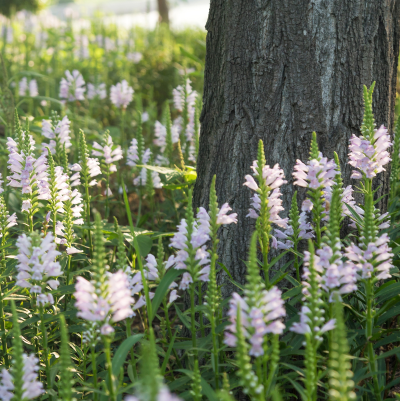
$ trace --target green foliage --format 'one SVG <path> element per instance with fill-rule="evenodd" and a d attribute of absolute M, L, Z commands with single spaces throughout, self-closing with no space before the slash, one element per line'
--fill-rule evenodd
<path fill-rule="evenodd" d="M 21 10 L 26 10 L 34 12 L 38 11 L 45 6 L 46 2 L 42 0 L 3 0 L 0 4 L 0 14 L 9 17 Z"/>
<path fill-rule="evenodd" d="M 334 304 L 334 315 L 336 318 L 336 326 L 332 332 L 331 341 L 331 347 L 329 355 L 329 388 L 330 386 L 329 395 L 331 401 L 348 401 L 356 399 L 356 395 L 353 390 L 354 386 L 354 383 L 352 379 L 353 375 L 351 368 L 349 353 L 349 347 L 346 335 L 346 328 L 343 317 L 343 307 L 340 301 L 336 301 Z"/>

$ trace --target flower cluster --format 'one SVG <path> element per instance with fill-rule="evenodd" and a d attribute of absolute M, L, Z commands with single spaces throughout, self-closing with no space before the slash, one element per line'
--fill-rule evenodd
<path fill-rule="evenodd" d="M 343 262 L 341 253 L 339 251 L 333 252 L 332 248 L 326 245 L 325 244 L 322 248 L 316 251 L 315 262 L 316 270 L 321 273 L 321 287 L 330 295 L 329 298 L 330 303 L 336 299 L 331 295 L 337 294 L 340 300 L 340 295 L 350 293 L 357 290 L 357 284 L 356 286 L 357 279 L 356 270 L 353 264 L 348 262 Z M 338 244 L 336 248 L 340 249 L 340 244 Z"/>
<path fill-rule="evenodd" d="M 148 254 L 146 261 L 144 272 L 145 277 L 148 281 L 152 281 L 158 284 L 160 281 L 160 273 L 158 269 L 157 261 L 154 255 Z M 137 272 L 130 280 L 131 286 L 131 292 L 133 296 L 143 290 L 143 286 L 141 272 Z M 169 303 L 173 302 L 179 297 L 175 288 L 179 286 L 174 282 L 172 282 L 169 287 L 170 292 L 169 297 Z M 134 307 L 135 310 L 141 307 L 146 303 L 145 299 L 143 295 L 141 295 L 135 304 Z M 168 261 L 163 261 L 163 267 L 166 272 L 172 265 L 174 261 L 173 256 L 171 256 Z M 149 292 L 150 299 L 154 298 L 155 293 L 153 292 Z"/>
<path fill-rule="evenodd" d="M 113 163 L 123 158 L 122 150 L 120 145 L 114 147 L 112 137 L 108 134 L 106 137 L 104 146 L 102 146 L 96 142 L 93 143 L 93 148 L 96 149 L 92 151 L 92 155 L 104 158 L 104 163 L 109 166 L 109 172 L 117 172 L 117 167 Z"/>
<path fill-rule="evenodd" d="M 379 173 L 385 170 L 384 166 L 391 160 L 389 152 L 386 150 L 392 145 L 387 129 L 382 125 L 379 129 L 374 132 L 373 138 L 370 140 L 362 136 L 358 137 L 353 134 L 350 140 L 349 149 L 350 150 L 349 157 L 350 159 L 349 164 L 358 170 L 353 170 L 351 178 L 360 179 L 364 176 L 369 179 L 374 177 Z"/>
<path fill-rule="evenodd" d="M 74 295 L 76 299 L 75 307 L 79 310 L 77 316 L 91 322 L 96 322 L 101 326 L 100 330 L 101 334 L 107 336 L 114 332 L 114 330 L 111 324 L 125 319 L 134 315 L 131 305 L 135 302 L 131 295 L 130 285 L 127 274 L 121 270 L 113 274 L 107 273 L 107 277 L 106 288 L 101 291 L 96 291 L 96 287 L 95 283 L 89 281 L 82 277 L 77 277 L 76 291 Z"/>
<path fill-rule="evenodd" d="M 203 281 L 205 282 L 209 280 L 210 264 L 209 253 L 207 252 L 205 244 L 210 238 L 210 217 L 205 209 L 202 206 L 197 214 L 196 219 L 193 223 L 191 235 L 188 232 L 187 222 L 184 218 L 178 226 L 178 232 L 172 237 L 170 246 L 178 250 L 175 257 L 170 259 L 170 263 L 174 265 L 175 269 L 190 270 L 183 274 L 179 288 L 185 290 L 189 287 L 189 284 L 198 281 Z M 190 256 L 189 252 L 194 254 Z"/>
<path fill-rule="evenodd" d="M 23 390 L 22 399 L 26 400 L 30 400 L 40 396 L 44 393 L 43 384 L 38 380 L 39 360 L 33 355 L 22 354 L 23 363 L 22 390 Z M 12 392 L 14 388 L 13 378 L 9 371 L 3 369 L 0 374 L 0 401 L 10 401 L 14 398 L 14 394 Z"/>
<path fill-rule="evenodd" d="M 305 164 L 298 159 L 294 168 L 295 172 L 292 173 L 294 180 L 295 178 L 294 185 L 312 189 L 319 189 L 324 188 L 324 189 L 333 185 L 333 179 L 337 173 L 337 167 L 334 160 L 329 160 L 320 153 L 318 159 L 312 159 Z"/>
<path fill-rule="evenodd" d="M 132 100 L 134 91 L 132 87 L 130 87 L 127 81 L 123 80 L 122 82 L 115 85 L 111 86 L 110 95 L 110 99 L 113 104 L 118 108 L 126 109 L 129 104 Z"/>
<path fill-rule="evenodd" d="M 322 317 L 316 318 L 311 311 L 308 306 L 303 305 L 301 309 L 300 316 L 300 322 L 295 323 L 291 326 L 290 330 L 296 333 L 301 334 L 311 333 L 312 331 L 311 323 L 314 319 L 315 324 L 319 325 L 324 324 L 320 327 L 317 326 L 314 330 L 314 335 L 317 341 L 322 342 L 322 334 L 333 329 L 335 326 L 335 319 L 330 319 L 327 323 L 323 324 L 324 320 L 326 320 Z"/>
<path fill-rule="evenodd" d="M 101 83 L 97 85 L 96 85 L 89 83 L 88 86 L 88 90 L 87 97 L 88 99 L 92 99 L 97 98 L 101 100 L 105 99 L 107 96 L 106 84 L 105 83 Z"/>
<path fill-rule="evenodd" d="M 345 255 L 349 260 L 349 264 L 351 264 L 357 272 L 360 279 L 364 280 L 372 278 L 375 281 L 390 278 L 391 276 L 390 270 L 393 266 L 392 260 L 393 254 L 389 245 L 390 239 L 386 233 L 385 233 L 373 242 L 371 242 L 363 249 L 353 243 L 345 249 Z"/>
<path fill-rule="evenodd" d="M 33 232 L 30 237 L 23 233 L 18 239 L 16 243 L 19 252 L 17 256 L 18 263 L 17 268 L 18 272 L 16 285 L 24 288 L 28 288 L 31 294 L 37 294 L 37 305 L 44 305 L 48 303 L 53 304 L 54 300 L 52 294 L 46 292 L 46 287 L 49 286 L 53 289 L 57 289 L 59 283 L 57 279 L 52 279 L 52 277 L 59 277 L 62 273 L 60 263 L 55 261 L 56 257 L 61 254 L 56 249 L 56 245 L 52 233 L 48 233 L 44 238 Z"/>
<path fill-rule="evenodd" d="M 87 160 L 87 164 L 89 173 L 89 177 L 93 178 L 96 177 L 101 174 L 100 164 L 98 160 L 94 158 L 88 158 Z M 97 184 L 97 180 L 91 180 L 88 185 L 91 186 L 93 186 Z"/>
<path fill-rule="evenodd" d="M 293 237 L 294 233 L 293 228 L 288 222 L 287 227 L 284 231 L 277 229 L 274 230 L 274 236 L 272 236 L 272 247 L 276 249 L 283 249 L 287 250 L 293 247 L 294 243 L 294 239 Z M 302 211 L 299 216 L 299 229 L 300 231 L 297 240 L 306 239 L 310 239 L 314 237 L 313 229 L 309 221 L 307 221 L 308 217 L 306 212 Z"/>
<path fill-rule="evenodd" d="M 283 178 L 285 178 L 283 170 L 282 170 L 277 163 L 272 169 L 267 165 L 263 167 L 262 177 L 265 181 L 266 186 L 268 187 L 270 192 L 268 198 L 269 219 L 271 223 L 273 223 L 285 229 L 287 228 L 288 217 L 283 219 L 279 216 L 279 212 L 283 210 L 281 197 L 280 186 L 288 182 Z M 256 192 L 251 198 L 251 204 L 252 208 L 250 208 L 247 217 L 249 217 L 257 219 L 259 216 L 258 212 L 261 208 L 261 200 L 259 194 L 259 186 L 251 175 L 245 175 L 246 182 L 243 184 Z M 258 164 L 256 160 L 251 167 L 255 175 L 259 174 L 257 172 Z"/>
<path fill-rule="evenodd" d="M 259 300 L 259 304 L 251 307 L 249 307 L 247 299 L 242 297 L 236 293 L 233 294 L 230 303 L 230 307 L 228 313 L 230 323 L 225 334 L 224 344 L 234 348 L 237 344 L 237 338 L 236 334 L 237 328 L 237 314 L 238 306 L 240 306 L 241 324 L 245 338 L 247 338 L 251 346 L 249 354 L 256 357 L 264 354 L 263 342 L 266 334 L 270 333 L 277 334 L 282 334 L 285 327 L 281 320 L 286 314 L 283 301 L 281 297 L 282 293 L 277 287 L 272 287 L 269 291 L 263 290 Z"/>
<path fill-rule="evenodd" d="M 49 144 L 42 144 L 42 148 L 44 152 L 47 152 L 47 148 L 45 151 L 46 146 L 50 148 L 52 154 L 56 154 L 56 150 L 60 151 L 61 149 L 56 147 L 58 146 L 67 148 L 71 147 L 70 126 L 71 123 L 67 116 L 64 116 L 62 120 L 58 121 L 55 128 L 50 121 L 46 120 L 42 120 L 42 135 L 51 140 Z"/>
<path fill-rule="evenodd" d="M 300 322 L 295 323 L 291 326 L 290 330 L 299 334 L 309 334 L 314 344 L 313 346 L 318 347 L 322 340 L 322 334 L 334 328 L 335 326 L 335 320 L 333 319 L 324 324 L 325 319 L 323 315 L 324 315 L 322 295 L 320 290 L 321 284 L 321 274 L 325 272 L 319 262 L 319 257 L 305 250 L 304 257 L 303 286 L 303 295 L 304 293 L 303 305 L 300 314 Z"/>
<path fill-rule="evenodd" d="M 45 200 L 49 199 L 49 192 L 48 175 L 47 170 L 48 168 L 46 156 L 42 154 L 37 160 L 32 155 L 34 142 L 32 138 L 29 138 L 30 144 L 30 149 L 18 153 L 18 145 L 12 138 L 8 138 L 7 145 L 10 155 L 9 153 L 8 167 L 13 174 L 13 175 L 7 177 L 10 187 L 18 187 L 22 189 L 22 194 L 30 196 L 37 193 L 37 199 L 41 199 Z M 28 211 L 31 209 L 32 205 L 31 199 L 27 199 L 23 201 L 22 207 L 22 211 Z"/>
<path fill-rule="evenodd" d="M 143 153 L 143 155 L 139 154 L 138 144 L 138 140 L 134 137 L 131 142 L 131 146 L 128 148 L 127 159 L 127 165 L 134 167 L 140 162 L 143 164 L 147 164 L 149 162 L 151 155 L 151 151 L 148 147 Z"/>
<path fill-rule="evenodd" d="M 73 70 L 71 75 L 69 70 L 65 71 L 66 78 L 62 78 L 60 84 L 60 88 L 59 97 L 65 101 L 84 100 L 84 95 L 86 88 L 84 87 L 85 83 L 81 73 L 77 70 Z"/>
<path fill-rule="evenodd" d="M 19 96 L 27 96 L 29 92 L 29 97 L 35 97 L 39 95 L 37 81 L 34 79 L 30 80 L 28 85 L 27 77 L 23 77 L 19 83 Z"/>

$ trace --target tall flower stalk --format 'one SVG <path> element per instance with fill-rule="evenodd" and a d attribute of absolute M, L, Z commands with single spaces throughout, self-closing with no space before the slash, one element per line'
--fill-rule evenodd
<path fill-rule="evenodd" d="M 89 187 L 97 184 L 97 180 L 93 179 L 95 177 L 101 174 L 99 163 L 97 160 L 89 157 L 89 153 L 84 132 L 81 129 L 79 132 L 79 157 L 80 161 L 81 175 L 83 183 L 85 190 L 85 211 L 86 221 L 88 226 L 87 231 L 89 242 L 90 253 L 92 250 L 92 245 L 90 215 L 90 204 L 91 198 L 89 192 Z"/>
<path fill-rule="evenodd" d="M 116 146 L 113 145 L 113 141 L 108 130 L 104 133 L 103 146 L 94 141 L 92 155 L 99 157 L 101 157 L 101 164 L 103 171 L 104 176 L 105 174 L 106 186 L 105 194 L 106 198 L 105 213 L 105 218 L 108 219 L 109 215 L 109 198 L 112 193 L 110 187 L 110 174 L 117 171 L 117 166 L 113 163 L 123 158 L 122 150 L 120 145 Z"/>
<path fill-rule="evenodd" d="M 322 343 L 324 333 L 334 328 L 335 324 L 335 320 L 331 320 L 324 324 L 324 304 L 319 283 L 320 279 L 315 262 L 315 253 L 313 243 L 309 239 L 309 251 L 305 253 L 305 266 L 303 276 L 303 289 L 304 297 L 300 315 L 300 322 L 292 325 L 290 330 L 299 334 L 304 334 L 305 338 L 305 376 L 304 378 L 306 401 L 317 401 L 317 383 L 319 379 L 318 364 L 318 349 Z"/>
<path fill-rule="evenodd" d="M 288 218 L 283 219 L 279 216 L 279 212 L 283 210 L 281 197 L 280 186 L 286 183 L 284 173 L 277 163 L 272 169 L 266 163 L 263 142 L 259 140 L 257 160 L 253 162 L 252 169 L 257 181 L 257 183 L 251 175 L 245 175 L 246 182 L 243 184 L 248 187 L 256 193 L 251 197 L 252 202 L 252 206 L 247 216 L 256 219 L 256 228 L 263 256 L 263 266 L 265 283 L 267 288 L 269 288 L 269 268 L 268 257 L 270 245 L 271 233 L 271 222 L 287 230 Z"/>
<path fill-rule="evenodd" d="M 217 251 L 219 240 L 217 234 L 220 226 L 226 224 L 237 223 L 237 213 L 227 214 L 231 209 L 227 203 L 225 204 L 219 210 L 215 184 L 216 180 L 216 176 L 214 176 L 211 184 L 210 191 L 209 213 L 210 219 L 210 235 L 212 243 L 211 249 L 209 251 L 211 259 L 210 260 L 210 269 L 208 289 L 205 297 L 206 313 L 211 325 L 213 351 L 215 382 L 216 389 L 219 389 L 219 346 L 218 337 L 216 332 L 216 328 L 219 324 L 219 318 L 220 296 L 217 283 L 216 270 L 216 263 L 218 256 Z"/>
<path fill-rule="evenodd" d="M 283 333 L 285 326 L 281 320 L 286 314 L 281 297 L 282 293 L 277 287 L 273 287 L 268 290 L 262 281 L 259 273 L 257 257 L 257 233 L 254 233 L 251 241 L 246 284 L 244 290 L 244 298 L 235 292 L 230 302 L 230 307 L 228 314 L 230 323 L 225 334 L 225 344 L 231 347 L 237 347 L 237 361 L 239 368 L 238 372 L 240 383 L 250 395 L 257 399 L 263 400 L 270 397 L 273 387 L 273 383 L 278 366 L 279 358 L 279 335 Z M 250 360 L 249 356 L 254 357 L 256 373 L 252 372 L 249 364 Z"/>
<path fill-rule="evenodd" d="M 315 233 L 316 248 L 320 248 L 322 235 L 322 222 L 326 213 L 324 205 L 324 190 L 333 185 L 333 179 L 336 174 L 336 163 L 332 160 L 323 157 L 318 148 L 316 133 L 313 132 L 312 137 L 310 155 L 310 160 L 305 164 L 298 159 L 294 168 L 293 178 L 295 179 L 294 184 L 298 186 L 308 188 L 307 195 L 309 199 L 307 203 L 312 214 Z"/>
<path fill-rule="evenodd" d="M 380 216 L 374 205 L 373 179 L 380 172 L 385 170 L 384 166 L 389 163 L 390 159 L 387 149 L 391 146 L 390 137 L 385 127 L 375 128 L 372 106 L 373 83 L 370 89 L 364 88 L 364 117 L 361 129 L 362 137 L 352 136 L 349 147 L 350 151 L 348 163 L 357 169 L 352 171 L 352 178 L 361 179 L 361 190 L 364 195 L 364 217 L 361 227 L 361 234 L 359 246 L 353 243 L 346 249 L 345 255 L 354 266 L 364 287 L 364 294 L 366 306 L 365 315 L 365 336 L 367 343 L 369 368 L 373 379 L 374 394 L 377 400 L 382 400 L 382 389 L 379 382 L 377 360 L 372 341 L 373 332 L 376 322 L 375 316 L 376 312 L 375 288 L 380 279 L 391 278 L 390 269 L 393 265 L 392 260 L 393 255 L 389 246 L 390 239 L 387 234 L 380 234 L 378 229 L 382 227 L 382 219 L 385 215 Z"/>

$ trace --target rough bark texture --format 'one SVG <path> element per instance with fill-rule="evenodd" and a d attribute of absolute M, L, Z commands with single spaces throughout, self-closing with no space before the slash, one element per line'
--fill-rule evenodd
<path fill-rule="evenodd" d="M 160 22 L 169 24 L 169 10 L 167 0 L 157 0 L 158 5 L 159 17 Z"/>
<path fill-rule="evenodd" d="M 333 150 L 339 154 L 345 183 L 349 185 L 351 169 L 347 163 L 348 141 L 352 133 L 359 134 L 363 111 L 362 90 L 364 84 L 368 86 L 375 80 L 374 108 L 377 125 L 384 124 L 391 130 L 393 126 L 398 50 L 400 37 L 399 26 L 400 2 L 393 0 L 211 0 L 207 29 L 207 49 L 201 135 L 198 163 L 198 176 L 194 193 L 194 206 L 208 205 L 209 186 L 213 175 L 217 175 L 217 192 L 220 203 L 228 202 L 238 214 L 238 224 L 221 228 L 219 259 L 231 272 L 235 280 L 243 283 L 250 235 L 254 228 L 254 220 L 245 217 L 249 207 L 250 189 L 243 187 L 244 175 L 250 173 L 250 166 L 256 155 L 259 138 L 264 141 L 267 164 L 279 163 L 284 170 L 289 183 L 282 188 L 285 209 L 289 207 L 294 190 L 291 175 L 296 159 L 307 160 L 312 130 L 317 132 L 320 149 L 327 157 L 333 157 Z M 380 174 L 382 191 L 388 191 L 388 175 Z M 234 288 L 227 282 L 223 289 L 227 296 Z"/>

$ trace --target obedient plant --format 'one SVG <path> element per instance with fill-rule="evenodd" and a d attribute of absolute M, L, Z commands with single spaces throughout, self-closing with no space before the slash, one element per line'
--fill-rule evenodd
<path fill-rule="evenodd" d="M 28 133 L 23 131 L 19 123 L 16 128 L 17 133 L 16 140 L 8 137 L 7 146 L 9 152 L 8 167 L 12 175 L 7 177 L 10 187 L 21 188 L 22 199 L 22 207 L 21 211 L 27 215 L 27 221 L 30 231 L 33 231 L 33 217 L 38 211 L 38 201 L 42 199 L 45 200 L 49 198 L 47 163 L 46 156 L 42 154 L 38 159 L 34 158 L 34 147 L 35 143 L 32 137 Z"/>
<path fill-rule="evenodd" d="M 282 218 L 278 215 L 283 209 L 282 204 L 280 188 L 286 182 L 283 170 L 277 164 L 272 168 L 266 165 L 263 142 L 260 140 L 258 147 L 258 152 L 257 159 L 252 164 L 253 175 L 257 178 L 257 183 L 251 174 L 245 176 L 246 181 L 244 184 L 255 192 L 251 198 L 251 207 L 247 216 L 256 219 L 256 227 L 263 256 L 263 263 L 264 277 L 267 287 L 269 287 L 269 272 L 268 257 L 270 245 L 271 233 L 271 223 L 275 224 L 285 229 L 288 229 L 288 218 Z"/>
<path fill-rule="evenodd" d="M 244 298 L 235 292 L 230 302 L 230 308 L 228 313 L 230 324 L 225 334 L 225 343 L 231 347 L 237 347 L 237 362 L 240 368 L 238 372 L 240 383 L 251 396 L 261 400 L 266 399 L 270 396 L 279 358 L 279 334 L 282 334 L 285 327 L 281 320 L 286 314 L 281 296 L 281 291 L 276 287 L 267 290 L 259 274 L 256 252 L 257 236 L 253 234 L 250 249 L 247 280 L 244 291 Z M 249 355 L 255 357 L 256 373 L 248 372 Z M 251 380 L 246 376 L 250 374 Z"/>
<path fill-rule="evenodd" d="M 81 73 L 77 70 L 73 70 L 72 73 L 68 70 L 64 72 L 66 78 L 62 78 L 60 83 L 59 96 L 64 102 L 67 101 L 71 102 L 76 101 L 80 101 L 84 100 L 84 94 L 87 88 L 84 88 L 85 82 L 83 78 Z"/>
<path fill-rule="evenodd" d="M 13 351 L 12 355 L 13 359 L 12 363 L 12 367 L 9 371 L 3 368 L 0 374 L 0 401 L 20 400 L 22 401 L 35 399 L 44 393 L 43 384 L 38 380 L 39 360 L 33 354 L 29 355 L 23 353 L 23 349 L 21 336 L 15 304 L 12 302 L 13 318 Z"/>
<path fill-rule="evenodd" d="M 333 153 L 322 154 L 312 133 L 310 156 L 296 163 L 292 187 L 279 165 L 268 167 L 260 144 L 257 157 L 245 180 L 247 187 L 233 192 L 228 200 L 217 184 L 228 177 L 213 177 L 210 192 L 194 199 L 204 207 L 193 210 L 191 194 L 196 176 L 194 169 L 200 143 L 202 68 L 198 56 L 203 38 L 189 30 L 180 36 L 160 25 L 153 33 L 102 23 L 99 19 L 75 26 L 70 13 L 64 23 L 52 17 L 18 12 L 12 20 L 0 19 L 0 49 L 5 58 L 1 91 L 0 119 L 6 129 L 0 185 L 0 400 L 120 400 L 161 401 L 182 399 L 230 401 L 247 398 L 258 401 L 373 400 L 395 399 L 398 380 L 398 236 L 399 124 L 393 134 L 380 125 L 375 127 L 372 109 L 372 88 L 365 90 L 365 112 L 360 136 L 354 127 L 349 149 L 350 164 Z M 237 222 L 237 194 L 252 195 L 249 217 L 256 223 L 248 260 L 231 265 L 236 246 L 219 246 L 231 241 L 232 230 L 245 230 L 241 235 L 248 237 L 250 225 Z M 290 206 L 283 210 L 283 183 Z M 184 76 L 180 88 L 167 92 L 178 85 L 179 73 Z M 113 203 L 105 199 L 103 190 L 113 195 Z M 15 104 L 21 116 L 12 120 Z M 391 169 L 389 198 L 386 179 Z M 307 239 L 311 242 L 309 252 L 304 254 Z M 354 182 L 346 182 L 351 169 Z M 119 218 L 112 225 L 107 217 Z"/>
<path fill-rule="evenodd" d="M 305 261 L 303 277 L 303 291 L 304 297 L 300 315 L 300 322 L 295 323 L 291 326 L 290 330 L 305 336 L 305 376 L 304 378 L 305 386 L 303 399 L 313 401 L 317 401 L 317 384 L 320 377 L 320 372 L 318 372 L 318 349 L 322 343 L 324 333 L 335 328 L 335 318 L 325 322 L 324 301 L 323 303 L 321 290 L 319 282 L 321 280 L 319 275 L 313 243 L 309 241 L 309 251 L 305 253 Z"/>
<path fill-rule="evenodd" d="M 106 200 L 106 204 L 105 217 L 108 218 L 109 214 L 109 198 L 112 194 L 110 187 L 110 174 L 117 171 L 117 167 L 114 163 L 123 158 L 121 147 L 118 145 L 114 146 L 112 138 L 110 135 L 109 131 L 106 131 L 104 135 L 103 142 L 103 146 L 94 141 L 93 146 L 92 155 L 96 156 L 101 158 L 101 165 L 105 176 L 106 186 L 105 192 Z"/>
<path fill-rule="evenodd" d="M 50 120 L 42 120 L 42 135 L 51 140 L 50 141 L 49 144 L 41 144 L 44 151 L 48 145 L 54 158 L 59 165 L 62 163 L 60 158 L 64 145 L 66 149 L 72 147 L 71 141 L 70 132 L 70 121 L 66 115 L 61 120 L 57 113 L 53 112 Z"/>
<path fill-rule="evenodd" d="M 317 142 L 316 134 L 314 131 L 311 145 L 310 160 L 305 164 L 298 159 L 294 168 L 295 172 L 293 173 L 294 185 L 307 188 L 308 201 L 303 205 L 304 209 L 312 212 L 317 246 L 319 248 L 321 241 L 321 222 L 325 214 L 325 210 L 323 203 L 324 190 L 333 185 L 333 178 L 335 177 L 337 167 L 334 160 L 329 160 L 319 152 Z"/>

